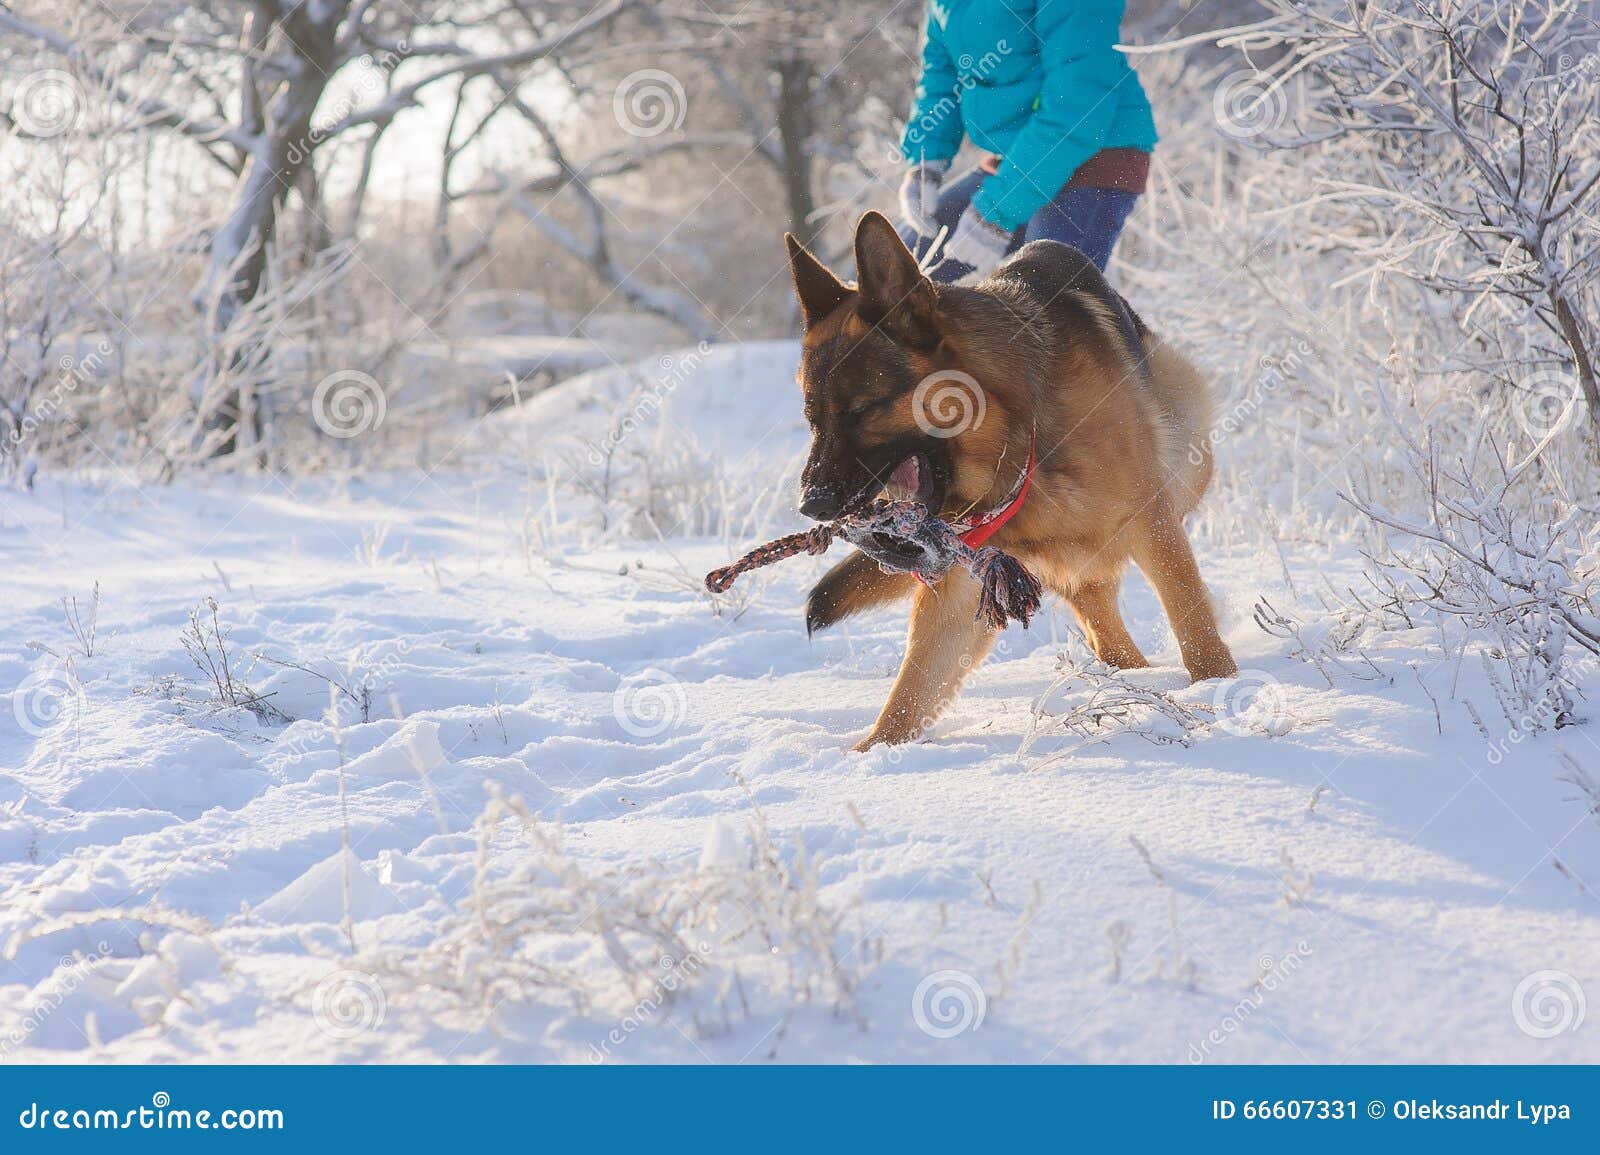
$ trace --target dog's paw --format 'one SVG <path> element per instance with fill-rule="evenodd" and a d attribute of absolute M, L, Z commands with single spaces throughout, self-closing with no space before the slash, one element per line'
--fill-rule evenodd
<path fill-rule="evenodd" d="M 812 590 L 807 600 L 805 616 L 808 635 L 813 635 L 859 612 L 909 596 L 915 587 L 914 576 L 904 573 L 886 573 L 869 557 L 858 550 L 828 571 Z"/>
<path fill-rule="evenodd" d="M 864 753 L 880 745 L 890 746 L 903 744 L 913 740 L 918 736 L 915 732 L 903 733 L 895 729 L 879 727 L 875 729 L 851 748 L 851 752 Z"/>
<path fill-rule="evenodd" d="M 805 609 L 805 622 L 807 635 L 810 636 L 835 624 L 844 616 L 831 592 L 819 585 L 808 597 Z"/>
<path fill-rule="evenodd" d="M 1217 679 L 1228 679 L 1237 678 L 1239 671 L 1237 665 L 1232 656 L 1225 651 L 1197 661 L 1188 667 L 1191 678 L 1196 682 Z"/>

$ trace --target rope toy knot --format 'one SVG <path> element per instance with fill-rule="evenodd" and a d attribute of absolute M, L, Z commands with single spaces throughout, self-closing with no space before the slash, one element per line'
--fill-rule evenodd
<path fill-rule="evenodd" d="M 802 553 L 820 556 L 838 536 L 846 538 L 889 572 L 912 572 L 930 586 L 957 564 L 967 569 L 981 586 L 976 618 L 999 630 L 1015 619 L 1026 627 L 1041 605 L 1042 584 L 1019 560 L 992 546 L 970 547 L 953 527 L 916 502 L 878 500 L 862 512 L 782 537 L 757 547 L 729 565 L 707 573 L 704 584 L 713 593 L 725 592 L 741 574 Z"/>
<path fill-rule="evenodd" d="M 1026 629 L 1041 604 L 1042 586 L 1038 579 L 1018 560 L 992 546 L 985 546 L 977 550 L 969 569 L 981 585 L 978 615 L 996 629 L 1003 629 L 1009 619 L 1020 620 Z"/>

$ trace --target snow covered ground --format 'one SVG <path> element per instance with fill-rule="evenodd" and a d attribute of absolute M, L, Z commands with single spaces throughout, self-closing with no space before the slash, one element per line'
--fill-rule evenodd
<path fill-rule="evenodd" d="M 1091 740 L 1060 726 L 1095 690 L 1069 680 L 1034 713 L 1063 653 L 1084 657 L 1064 606 L 1009 634 L 925 743 L 848 754 L 877 711 L 900 657 L 905 611 L 877 613 L 807 641 L 800 608 L 825 559 L 794 559 L 714 604 L 697 576 L 792 521 L 790 484 L 805 441 L 786 343 L 700 351 L 582 378 L 479 426 L 446 471 L 337 480 L 246 477 L 202 487 L 41 478 L 37 491 L 2 496 L 0 544 L 7 575 L 0 655 L 0 1045 L 6 1058 L 40 1061 L 1086 1061 L 1091 1062 L 1600 1061 L 1600 1012 L 1582 1022 L 1584 993 L 1600 995 L 1600 825 L 1557 753 L 1600 770 L 1591 724 L 1494 746 L 1468 714 L 1504 729 L 1475 658 L 1440 664 L 1436 636 L 1390 631 L 1344 647 L 1314 594 L 1354 580 L 1359 558 L 1337 533 L 1283 537 L 1283 557 L 1215 512 L 1201 514 L 1195 538 L 1245 677 L 1235 687 L 1189 686 L 1150 590 L 1136 578 L 1125 589 L 1129 620 L 1156 666 L 1100 693 L 1155 691 L 1168 716 L 1108 722 Z M 95 582 L 101 594 L 92 646 L 70 629 L 61 598 L 86 611 Z M 217 659 L 212 598 L 236 706 L 195 662 Z M 1260 597 L 1304 629 L 1267 633 L 1252 618 Z"/>

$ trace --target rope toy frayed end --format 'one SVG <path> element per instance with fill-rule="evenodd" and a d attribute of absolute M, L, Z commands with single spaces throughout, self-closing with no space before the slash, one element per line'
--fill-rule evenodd
<path fill-rule="evenodd" d="M 1026 628 L 1041 605 L 1042 584 L 1020 561 L 992 546 L 986 546 L 976 551 L 970 570 L 981 586 L 977 617 L 996 629 L 1003 629 L 1009 620 L 1018 620 Z"/>

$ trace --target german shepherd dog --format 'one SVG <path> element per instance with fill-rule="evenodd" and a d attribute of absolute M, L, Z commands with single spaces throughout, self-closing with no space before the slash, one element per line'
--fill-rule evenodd
<path fill-rule="evenodd" d="M 1115 668 L 1147 666 L 1118 611 L 1118 590 L 1123 566 L 1132 558 L 1157 591 L 1191 676 L 1197 680 L 1237 674 L 1181 523 L 1210 485 L 1211 391 L 1197 369 L 1144 325 L 1086 257 L 1069 246 L 1045 240 L 1025 245 L 987 278 L 969 286 L 936 284 L 926 277 L 886 217 L 868 212 L 854 235 L 858 284 L 846 285 L 791 236 L 785 237 L 805 330 L 798 378 L 813 439 L 802 477 L 801 513 L 823 521 L 860 510 L 881 493 L 918 500 L 947 520 L 967 519 L 1020 503 L 990 541 L 1028 566 L 1044 584 L 1069 602 L 1096 657 Z M 806 609 L 808 634 L 872 607 L 911 598 L 908 650 L 886 705 L 857 750 L 912 740 L 930 726 L 993 644 L 996 631 L 977 618 L 979 586 L 959 565 L 930 586 L 908 573 L 888 573 L 859 551 L 831 569 L 811 592 Z M 940 396 L 937 387 L 966 389 L 965 397 Z"/>

